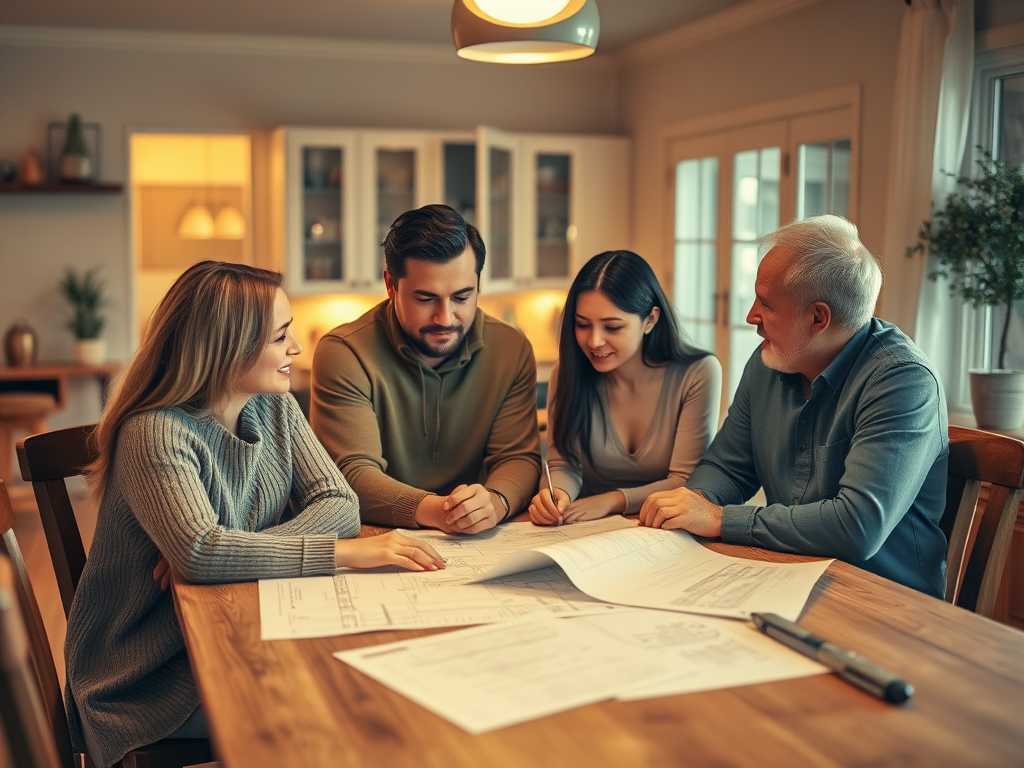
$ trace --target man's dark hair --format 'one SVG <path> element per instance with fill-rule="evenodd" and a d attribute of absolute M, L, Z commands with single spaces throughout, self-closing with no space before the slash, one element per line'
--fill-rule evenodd
<path fill-rule="evenodd" d="M 440 264 L 446 263 L 460 256 L 471 245 L 475 256 L 475 267 L 477 275 L 481 274 L 485 260 L 485 246 L 476 228 L 468 223 L 458 211 L 444 204 L 431 204 L 402 214 L 394 221 L 382 244 L 388 273 L 396 280 L 405 276 L 405 261 L 409 258 Z"/>

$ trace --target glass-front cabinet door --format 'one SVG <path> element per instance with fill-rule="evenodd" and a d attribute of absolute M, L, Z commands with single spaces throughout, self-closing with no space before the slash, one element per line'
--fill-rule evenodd
<path fill-rule="evenodd" d="M 487 254 L 484 271 L 484 289 L 490 293 L 515 288 L 518 218 L 522 213 L 517 197 L 520 193 L 521 175 L 517 166 L 519 158 L 519 138 L 513 134 L 482 126 L 477 131 L 476 156 L 478 228 L 486 246 Z"/>
<path fill-rule="evenodd" d="M 524 254 L 523 275 L 524 283 L 535 288 L 563 288 L 575 273 L 574 244 L 577 226 L 574 213 L 577 154 L 573 149 L 526 139 L 523 146 L 525 161 L 528 165 L 529 198 L 525 212 L 530 226 Z"/>
<path fill-rule="evenodd" d="M 297 295 L 329 293 L 352 290 L 360 280 L 355 232 L 356 136 L 355 132 L 327 129 L 279 129 L 273 136 L 271 173 L 273 178 L 272 235 L 285 275 L 288 291 Z"/>
<path fill-rule="evenodd" d="M 436 144 L 427 133 L 411 131 L 363 131 L 360 135 L 362 160 L 361 167 L 361 188 L 364 192 L 365 208 L 363 212 L 364 235 L 363 248 L 365 269 L 361 277 L 366 288 L 383 290 L 384 255 L 381 244 L 395 219 L 403 213 L 431 202 L 441 202 L 437 195 L 429 193 L 428 164 L 436 166 L 435 150 Z"/>

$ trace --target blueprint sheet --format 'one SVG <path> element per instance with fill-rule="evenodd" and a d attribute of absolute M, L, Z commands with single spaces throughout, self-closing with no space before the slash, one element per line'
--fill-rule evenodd
<path fill-rule="evenodd" d="M 536 613 L 557 616 L 576 616 L 614 611 L 619 608 L 581 593 L 558 567 L 546 567 L 508 575 L 476 584 L 468 583 L 514 552 L 546 545 L 568 543 L 597 533 L 637 528 L 636 521 L 614 516 L 596 521 L 556 527 L 541 527 L 526 523 L 512 523 L 472 536 L 455 536 L 436 531 L 405 532 L 428 541 L 447 562 L 446 570 L 431 572 L 412 572 L 395 568 L 383 568 L 370 571 L 343 570 L 332 576 L 260 580 L 259 587 L 262 640 L 308 638 L 376 631 L 490 623 Z"/>

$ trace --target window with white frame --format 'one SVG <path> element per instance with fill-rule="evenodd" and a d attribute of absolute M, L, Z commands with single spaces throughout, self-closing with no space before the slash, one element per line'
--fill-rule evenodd
<path fill-rule="evenodd" d="M 976 55 L 973 100 L 969 145 L 962 170 L 965 175 L 974 175 L 980 146 L 997 158 L 1014 165 L 1024 164 L 1024 44 L 1011 47 L 980 52 Z M 975 327 L 966 340 L 979 352 L 972 364 L 982 367 L 997 366 L 998 338 L 993 341 L 994 329 L 1002 329 L 1006 308 L 998 307 L 992 311 L 976 310 L 974 322 L 967 325 Z M 1008 337 L 1008 345 L 1005 367 L 1020 370 L 1024 369 L 1024 305 L 1014 304 Z M 968 400 L 967 387 L 959 387 L 959 405 L 964 406 Z"/>

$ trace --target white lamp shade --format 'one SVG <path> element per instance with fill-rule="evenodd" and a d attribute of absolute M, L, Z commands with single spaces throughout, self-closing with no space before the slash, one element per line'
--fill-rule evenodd
<path fill-rule="evenodd" d="M 495 63 L 528 64 L 566 61 L 583 58 L 594 53 L 600 33 L 600 19 L 596 0 L 585 0 L 576 12 L 564 18 L 558 13 L 552 23 L 537 25 L 513 25 L 507 22 L 492 22 L 467 6 L 474 0 L 454 0 L 451 23 L 453 39 L 459 56 L 470 60 Z M 568 10 L 578 4 L 570 2 L 563 10 Z"/>
<path fill-rule="evenodd" d="M 214 237 L 221 239 L 244 239 L 246 230 L 246 222 L 244 217 L 236 207 L 230 205 L 221 209 L 217 214 L 214 220 Z"/>
<path fill-rule="evenodd" d="M 215 229 L 214 220 L 209 210 L 205 205 L 194 204 L 187 209 L 178 226 L 178 238 L 183 239 L 209 239 L 213 237 Z"/>
<path fill-rule="evenodd" d="M 585 4 L 586 0 L 464 0 L 467 8 L 478 16 L 493 23 L 511 26 L 541 26 L 558 22 L 575 14 Z"/>

